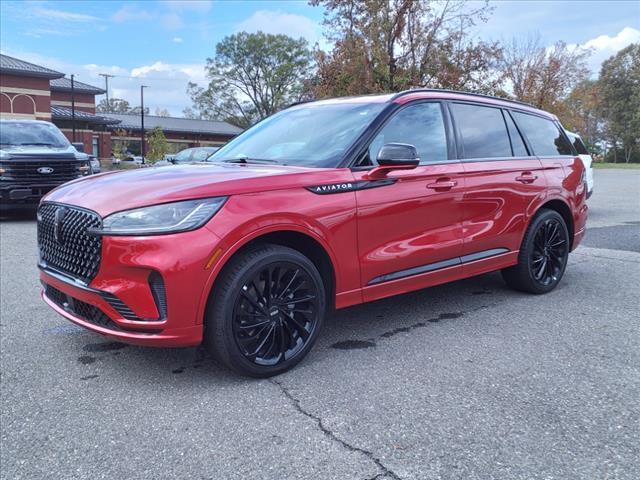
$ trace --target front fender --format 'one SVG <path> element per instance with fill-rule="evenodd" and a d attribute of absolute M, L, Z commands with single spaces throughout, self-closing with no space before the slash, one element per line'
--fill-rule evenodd
<path fill-rule="evenodd" d="M 218 244 L 212 247 L 211 256 L 215 259 L 209 267 L 211 271 L 203 289 L 199 305 L 199 318 L 203 319 L 209 295 L 217 277 L 224 266 L 241 248 L 260 237 L 275 232 L 290 231 L 305 235 L 317 242 L 327 254 L 333 266 L 336 283 L 336 294 L 359 291 L 360 268 L 357 259 L 356 213 L 355 194 L 351 192 L 320 196 L 305 189 L 285 190 L 287 191 L 231 196 L 221 211 L 205 226 L 222 240 Z"/>

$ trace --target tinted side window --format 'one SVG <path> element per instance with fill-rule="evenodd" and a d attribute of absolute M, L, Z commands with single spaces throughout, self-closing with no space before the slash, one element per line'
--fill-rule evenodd
<path fill-rule="evenodd" d="M 518 112 L 513 112 L 514 117 L 520 127 L 526 136 L 534 151 L 534 155 L 543 156 L 573 155 L 571 145 L 561 132 L 554 122 L 548 119 Z"/>
<path fill-rule="evenodd" d="M 501 110 L 497 108 L 455 103 L 451 105 L 455 121 L 462 138 L 464 158 L 512 157 L 512 153 L 506 126 Z"/>
<path fill-rule="evenodd" d="M 568 134 L 569 138 L 573 145 L 579 155 L 589 155 L 589 153 L 586 147 L 581 138 L 574 135 Z"/>
<path fill-rule="evenodd" d="M 513 151 L 513 155 L 519 157 L 524 156 L 528 156 L 528 152 L 522 137 L 509 113 L 505 111 L 504 113 L 508 128 L 512 146 Z"/>
<path fill-rule="evenodd" d="M 387 143 L 406 143 L 416 146 L 420 159 L 420 164 L 427 164 L 440 162 L 448 160 L 446 135 L 443 115 L 440 103 L 418 103 L 402 109 L 391 118 L 374 139 L 369 147 L 369 157 L 371 164 L 376 165 L 377 154 L 382 146 Z"/>

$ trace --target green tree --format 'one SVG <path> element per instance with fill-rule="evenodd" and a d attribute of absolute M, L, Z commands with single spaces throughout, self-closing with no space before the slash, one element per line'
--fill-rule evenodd
<path fill-rule="evenodd" d="M 159 127 L 155 127 L 151 132 L 147 134 L 147 142 L 149 147 L 144 160 L 148 160 L 154 163 L 159 160 L 163 159 L 164 155 L 170 151 L 170 147 L 164 134 L 162 129 Z"/>
<path fill-rule="evenodd" d="M 110 113 L 125 114 L 130 112 L 131 108 L 129 102 L 123 99 L 115 98 L 110 98 L 108 104 L 106 98 L 103 98 L 96 106 L 96 111 L 102 113 Z"/>
<path fill-rule="evenodd" d="M 618 150 L 621 150 L 625 162 L 640 161 L 640 152 L 638 152 L 638 144 L 640 140 L 640 44 L 633 44 L 623 49 L 603 63 L 600 74 L 599 83 L 601 112 L 607 121 L 607 132 L 609 140 L 613 147 L 613 160 L 617 161 Z"/>
<path fill-rule="evenodd" d="M 476 23 L 486 21 L 491 10 L 485 1 L 474 5 L 460 0 L 448 0 L 441 2 L 406 0 L 310 0 L 311 5 L 324 6 L 328 40 L 333 41 L 334 47 L 328 54 L 317 50 L 318 74 L 312 89 L 316 97 L 382 92 L 403 90 L 412 87 L 433 87 L 490 92 L 495 92 L 501 82 L 496 68 L 500 55 L 498 43 L 490 43 L 474 40 L 469 32 Z"/>
<path fill-rule="evenodd" d="M 100 101 L 96 106 L 96 112 L 101 113 L 131 114 L 140 114 L 140 106 L 132 107 L 128 101 L 123 99 L 117 98 L 110 98 L 108 104 L 107 104 L 106 98 Z M 149 108 L 145 106 L 145 114 L 149 114 Z"/>
<path fill-rule="evenodd" d="M 307 41 L 302 38 L 296 40 L 285 35 L 242 32 L 226 37 L 216 45 L 215 57 L 207 59 L 207 77 L 210 83 L 205 89 L 190 82 L 187 90 L 192 99 L 193 107 L 185 113 L 194 117 L 226 120 L 236 125 L 244 128 L 296 101 L 300 100 L 303 93 L 305 81 L 311 75 L 312 57 Z"/>

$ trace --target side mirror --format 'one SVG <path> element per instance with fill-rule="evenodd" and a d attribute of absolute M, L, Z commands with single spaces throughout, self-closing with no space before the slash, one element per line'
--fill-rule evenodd
<path fill-rule="evenodd" d="M 418 166 L 420 161 L 416 147 L 410 144 L 394 143 L 389 143 L 384 145 L 379 151 L 377 157 L 378 166 L 371 170 L 367 176 L 370 178 L 377 178 L 385 176 L 389 172 L 393 170 L 404 170 L 413 169 Z"/>
<path fill-rule="evenodd" d="M 84 144 L 85 143 L 79 142 L 76 142 L 72 143 L 72 145 L 78 152 L 85 153 Z"/>

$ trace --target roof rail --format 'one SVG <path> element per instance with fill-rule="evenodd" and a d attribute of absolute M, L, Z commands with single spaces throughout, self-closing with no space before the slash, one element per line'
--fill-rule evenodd
<path fill-rule="evenodd" d="M 485 98 L 495 99 L 503 101 L 527 106 L 529 107 L 539 109 L 531 104 L 526 102 L 495 96 L 480 93 L 468 92 L 450 89 L 445 89 L 427 88 L 417 87 L 397 93 L 392 99 L 392 101 L 401 96 L 417 92 L 438 92 L 458 94 L 474 96 Z"/>

